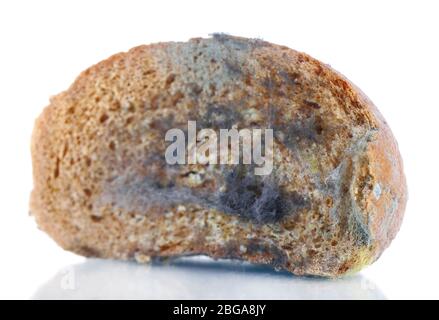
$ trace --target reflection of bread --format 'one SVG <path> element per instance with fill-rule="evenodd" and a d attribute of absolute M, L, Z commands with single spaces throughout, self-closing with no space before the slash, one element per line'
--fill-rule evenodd
<path fill-rule="evenodd" d="M 370 101 L 344 77 L 308 55 L 266 42 L 222 35 L 207 39 L 193 39 L 186 43 L 164 43 L 137 47 L 126 53 L 120 53 L 84 71 L 68 90 L 54 97 L 36 123 L 32 143 L 34 188 L 31 199 L 31 210 L 41 228 L 54 238 L 63 248 L 88 256 L 146 261 L 149 257 L 204 254 L 217 258 L 235 258 L 272 265 L 299 274 L 335 276 L 354 271 L 374 261 L 389 244 L 400 227 L 406 200 L 406 186 L 396 142 L 382 117 Z M 255 176 L 248 166 L 192 165 L 171 166 L 165 163 L 165 132 L 172 128 L 185 128 L 188 120 L 196 120 L 200 127 L 211 128 L 274 128 L 274 168 L 270 176 Z"/>

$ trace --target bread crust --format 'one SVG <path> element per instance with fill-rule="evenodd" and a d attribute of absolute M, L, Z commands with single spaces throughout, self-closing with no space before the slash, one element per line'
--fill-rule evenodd
<path fill-rule="evenodd" d="M 356 271 L 376 260 L 390 243 L 400 228 L 407 198 L 407 188 L 397 144 L 387 124 L 371 101 L 356 87 L 339 73 L 304 53 L 262 41 L 223 35 L 215 35 L 207 39 L 193 39 L 184 43 L 161 43 L 136 47 L 125 53 L 119 53 L 83 71 L 68 90 L 55 96 L 36 121 L 32 139 L 34 187 L 30 203 L 31 212 L 40 227 L 65 249 L 87 256 L 148 261 L 150 257 L 167 257 L 202 254 L 217 258 L 231 258 L 272 265 L 299 275 L 337 276 Z M 276 200 L 290 205 L 278 220 L 266 220 L 230 211 L 224 200 L 228 190 L 227 179 L 235 169 L 195 164 L 170 168 L 164 161 L 165 144 L 164 135 L 168 129 L 185 126 L 188 120 L 196 120 L 204 126 L 236 125 L 240 128 L 260 127 L 275 129 L 275 160 L 270 182 L 257 182 L 257 187 L 274 186 Z M 240 188 L 243 181 L 232 181 Z M 249 192 L 243 184 L 241 192 Z"/>

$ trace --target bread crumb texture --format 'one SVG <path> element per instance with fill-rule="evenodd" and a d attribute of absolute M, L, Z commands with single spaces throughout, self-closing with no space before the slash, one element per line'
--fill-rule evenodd
<path fill-rule="evenodd" d="M 126 259 L 148 262 L 151 258 L 201 254 L 217 258 L 239 259 L 287 270 L 295 274 L 334 277 L 357 271 L 376 260 L 395 236 L 400 227 L 405 207 L 407 194 L 401 159 L 396 142 L 388 126 L 372 102 L 356 87 L 333 69 L 303 53 L 263 41 L 219 34 L 205 39 L 143 45 L 113 56 L 83 71 L 69 89 L 53 97 L 36 122 L 32 139 L 34 187 L 30 203 L 31 211 L 39 226 L 64 248 L 85 256 Z M 272 174 L 256 177 L 247 165 L 168 165 L 164 157 L 166 148 L 165 133 L 172 128 L 186 129 L 188 120 L 195 120 L 201 128 L 272 128 L 274 132 L 274 161 Z"/>

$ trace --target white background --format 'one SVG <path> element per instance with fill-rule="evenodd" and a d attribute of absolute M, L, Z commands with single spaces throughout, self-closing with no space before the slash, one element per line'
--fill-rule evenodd
<path fill-rule="evenodd" d="M 439 66 L 439 1 L 224 1 L 77 1 L 0 1 L 0 206 L 0 298 L 89 297 L 218 298 L 223 297 L 308 298 L 346 297 L 359 298 L 439 298 L 438 254 L 439 234 L 439 210 L 437 205 L 439 184 L 438 164 Z M 351 279 L 339 281 L 306 280 L 243 267 L 205 267 L 186 265 L 146 267 L 110 262 L 90 261 L 62 250 L 47 236 L 38 230 L 32 218 L 28 216 L 28 199 L 32 186 L 31 163 L 29 145 L 34 120 L 48 103 L 49 97 L 66 89 L 82 70 L 114 53 L 127 50 L 133 46 L 161 41 L 184 41 L 192 37 L 205 37 L 214 31 L 249 37 L 256 37 L 306 52 L 337 69 L 359 86 L 376 104 L 389 123 L 398 141 L 404 161 L 409 190 L 409 200 L 402 228 L 391 246 L 376 263 Z M 73 287 L 62 288 L 60 277 L 65 269 L 76 276 Z"/>

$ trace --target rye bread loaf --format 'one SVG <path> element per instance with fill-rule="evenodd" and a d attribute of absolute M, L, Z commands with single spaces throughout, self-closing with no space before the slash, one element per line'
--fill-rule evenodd
<path fill-rule="evenodd" d="M 202 254 L 217 258 L 230 258 L 271 265 L 301 275 L 337 276 L 356 271 L 376 260 L 396 235 L 402 220 L 407 194 L 401 159 L 396 142 L 387 124 L 371 101 L 348 80 L 328 66 L 303 53 L 263 41 L 222 35 L 204 39 L 197 38 L 183 43 L 161 43 L 136 47 L 125 53 L 120 53 L 85 70 L 67 90 L 54 97 L 36 122 L 32 142 L 34 185 L 30 207 L 40 228 L 46 232 L 63 248 L 87 256 L 148 261 L 150 257 L 170 257 Z M 272 128 L 274 133 L 274 164 L 270 176 L 256 176 L 248 165 L 168 165 L 164 158 L 167 145 L 165 134 L 170 128 L 184 128 L 189 120 L 194 120 L 203 128 Z"/>

